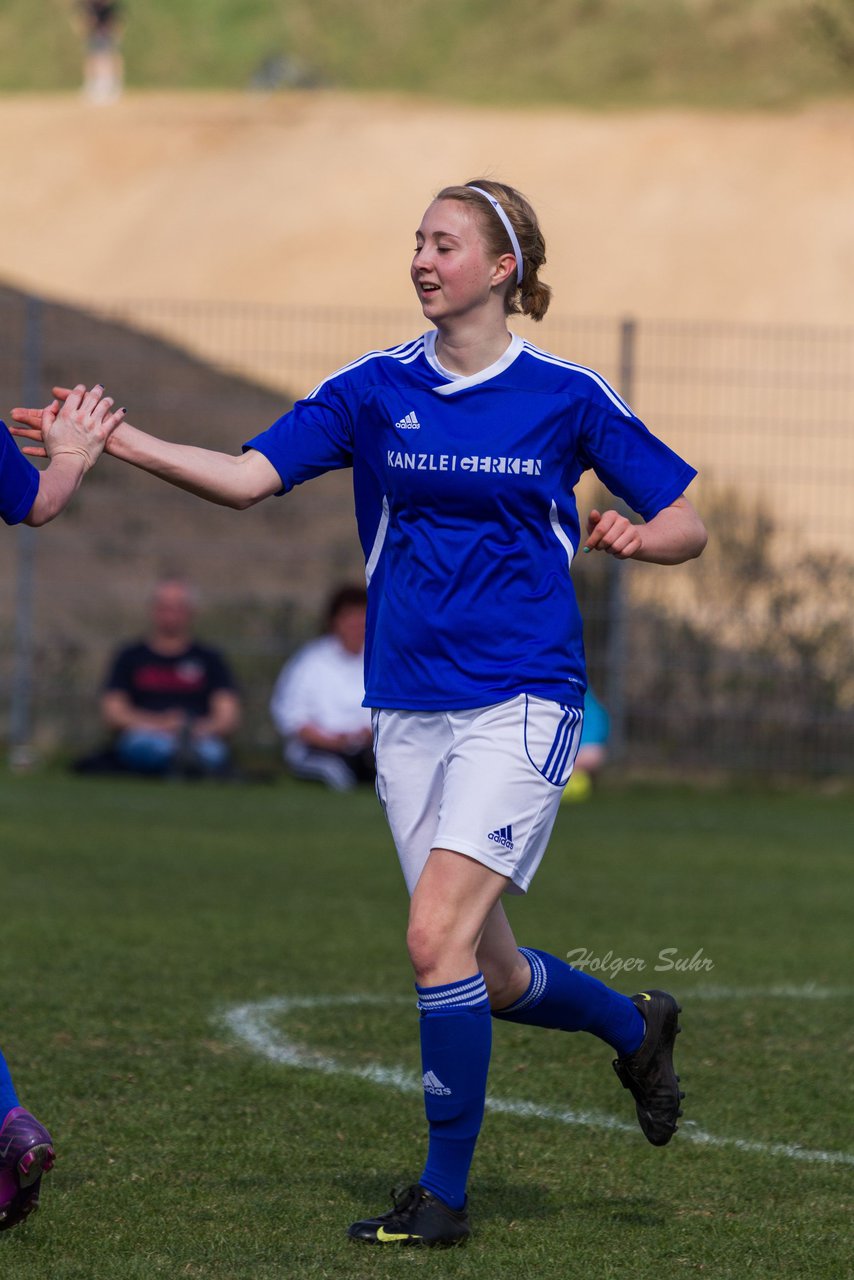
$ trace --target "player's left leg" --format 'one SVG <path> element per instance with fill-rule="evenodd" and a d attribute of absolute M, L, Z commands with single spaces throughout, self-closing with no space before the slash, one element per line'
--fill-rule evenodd
<path fill-rule="evenodd" d="M 478 960 L 489 990 L 494 1018 L 567 1031 L 589 1031 L 617 1050 L 613 1066 L 622 1084 L 632 1092 L 641 1129 L 652 1145 L 665 1145 L 676 1131 L 683 1095 L 672 1061 L 680 1008 L 671 994 L 653 989 L 628 998 L 546 952 L 524 947 L 516 950 L 516 961 L 511 953 L 516 943 L 501 902 L 496 903 L 485 925 L 478 950 Z"/>
<path fill-rule="evenodd" d="M 630 998 L 614 990 L 596 978 L 577 969 L 550 953 L 527 947 L 517 948 L 518 963 L 511 968 L 508 951 L 513 936 L 502 904 L 497 902 L 486 924 L 479 950 L 479 960 L 487 979 L 493 1016 L 507 1020 L 568 1031 L 587 1031 L 604 1040 L 621 1055 L 634 1053 L 644 1038 L 644 1019 Z"/>
<path fill-rule="evenodd" d="M 33 1116 L 20 1105 L 7 1064 L 0 1052 L 0 1232 L 16 1225 L 37 1208 L 42 1174 L 52 1167 L 54 1155 L 50 1134 Z"/>

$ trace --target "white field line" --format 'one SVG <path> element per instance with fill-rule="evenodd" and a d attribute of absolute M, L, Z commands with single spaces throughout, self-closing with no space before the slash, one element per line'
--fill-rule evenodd
<path fill-rule="evenodd" d="M 854 987 L 826 987 L 815 984 L 808 983 L 800 985 L 783 985 L 767 987 L 745 987 L 703 986 L 692 990 L 686 989 L 679 996 L 687 1001 L 701 999 L 848 999 L 854 996 Z"/>
<path fill-rule="evenodd" d="M 358 994 L 334 996 L 276 997 L 231 1008 L 218 1018 L 235 1037 L 259 1055 L 277 1064 L 313 1070 L 325 1074 L 345 1075 L 358 1078 L 405 1093 L 422 1094 L 423 1088 L 419 1074 L 404 1069 L 373 1064 L 351 1065 L 304 1047 L 288 1037 L 279 1024 L 289 1013 L 321 1007 L 402 1004 L 414 1006 L 414 999 L 398 999 Z M 686 1120 L 679 1129 L 681 1141 L 714 1148 L 729 1148 L 753 1154 L 791 1159 L 811 1163 L 854 1166 L 854 1155 L 837 1151 L 811 1150 L 789 1143 L 772 1143 L 712 1135 Z M 487 1108 L 497 1113 L 604 1130 L 637 1134 L 637 1126 L 600 1112 L 577 1111 L 518 1100 L 487 1096 Z"/>

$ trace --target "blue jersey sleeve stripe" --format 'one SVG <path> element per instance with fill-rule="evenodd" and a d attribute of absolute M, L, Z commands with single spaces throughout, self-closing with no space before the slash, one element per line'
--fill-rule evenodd
<path fill-rule="evenodd" d="M 312 399 L 330 382 L 342 375 L 355 370 L 372 360 L 387 358 L 401 361 L 405 363 L 409 363 L 408 357 L 415 360 L 423 348 L 424 338 L 422 334 L 419 338 L 394 348 L 369 352 L 335 371 L 314 388 L 305 398 Z"/>
<path fill-rule="evenodd" d="M 626 403 L 602 376 L 587 367 L 571 362 L 562 359 L 545 352 L 526 341 L 525 349 L 532 357 L 545 363 L 554 365 L 589 377 L 624 415 L 630 417 L 636 416 Z"/>

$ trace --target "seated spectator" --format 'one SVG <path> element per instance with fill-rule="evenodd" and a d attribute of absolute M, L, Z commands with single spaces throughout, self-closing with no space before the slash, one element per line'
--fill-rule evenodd
<path fill-rule="evenodd" d="M 599 772 L 606 762 L 608 754 L 607 743 L 610 731 L 610 719 L 606 710 L 589 687 L 585 693 L 584 708 L 584 719 L 580 746 L 576 761 L 576 768 L 591 776 Z"/>
<path fill-rule="evenodd" d="M 284 667 L 277 680 L 270 705 L 273 720 L 284 741 L 283 757 L 290 772 L 298 778 L 320 781 L 334 790 L 347 791 L 360 782 L 372 782 L 375 776 L 370 710 L 362 706 L 364 691 L 363 657 L 367 598 L 364 588 L 350 586 L 339 589 L 328 603 L 326 633 L 302 647 Z"/>
<path fill-rule="evenodd" d="M 233 675 L 220 652 L 196 642 L 193 636 L 195 605 L 189 584 L 174 578 L 159 582 L 152 598 L 149 638 L 123 647 L 114 658 L 101 699 L 102 718 L 114 737 L 113 752 L 120 769 L 146 774 L 223 775 L 231 766 L 229 740 L 239 726 L 240 704 Z"/>

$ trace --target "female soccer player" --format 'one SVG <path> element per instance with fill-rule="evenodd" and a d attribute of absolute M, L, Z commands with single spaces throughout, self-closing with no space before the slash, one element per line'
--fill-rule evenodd
<path fill-rule="evenodd" d="M 47 468 L 40 473 L 20 453 L 4 423 L 0 423 L 0 516 L 8 525 L 24 522 L 38 526 L 48 522 L 68 504 L 86 471 L 95 463 L 109 434 L 125 413 L 123 409 L 112 412 L 113 399 L 102 398 L 103 388 L 98 385 L 89 392 L 81 385 L 68 394 L 62 407 L 57 400 L 41 414 L 42 452 L 51 459 Z M 0 1232 L 18 1224 L 38 1207 L 41 1178 L 55 1163 L 50 1133 L 31 1113 L 21 1107 L 6 1060 L 0 1052 Z"/>
<path fill-rule="evenodd" d="M 491 1038 L 491 1017 L 597 1035 L 615 1049 L 617 1075 L 634 1096 L 640 1125 L 650 1142 L 663 1146 L 675 1131 L 681 1097 L 671 1058 L 679 1008 L 671 995 L 650 991 L 629 999 L 545 952 L 517 946 L 501 902 L 503 893 L 525 893 L 545 849 L 580 738 L 585 677 L 581 627 L 569 570 L 582 539 L 572 489 L 589 467 L 645 521 L 637 525 L 614 510 L 590 512 L 583 549 L 668 565 L 700 555 L 707 533 L 683 491 L 696 472 L 650 433 L 600 375 L 538 349 L 507 328 L 507 315 L 519 311 L 541 320 L 551 293 L 539 277 L 546 249 L 534 210 L 518 191 L 497 181 L 477 180 L 442 190 L 429 206 L 416 233 L 410 276 L 432 331 L 396 348 L 368 353 L 331 376 L 235 457 L 158 440 L 123 423 L 107 446 L 112 454 L 211 501 L 242 509 L 330 469 L 353 466 L 356 511 L 368 587 L 365 703 L 372 708 L 378 789 L 412 897 L 407 939 L 418 997 L 429 1146 L 423 1175 L 383 1215 L 352 1224 L 349 1237 L 372 1243 L 454 1244 L 469 1235 L 465 1186 L 483 1114 Z M 39 411 L 20 410 L 15 417 L 37 442 Z"/>

